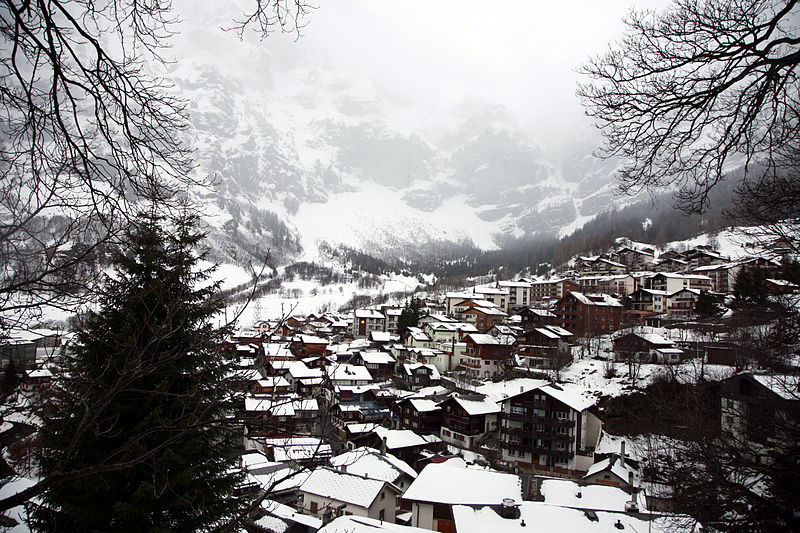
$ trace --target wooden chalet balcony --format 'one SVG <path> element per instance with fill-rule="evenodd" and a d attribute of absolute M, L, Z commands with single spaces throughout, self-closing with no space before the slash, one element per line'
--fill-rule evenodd
<path fill-rule="evenodd" d="M 465 422 L 462 420 L 455 419 L 451 417 L 443 419 L 442 427 L 466 435 L 476 435 L 484 432 L 484 428 L 483 423 L 476 424 L 476 423 Z"/>
<path fill-rule="evenodd" d="M 575 427 L 575 420 L 557 418 L 536 416 L 530 414 L 516 413 L 502 413 L 502 418 L 506 420 L 521 422 L 524 421 L 526 422 L 541 423 L 562 428 L 565 427 Z"/>

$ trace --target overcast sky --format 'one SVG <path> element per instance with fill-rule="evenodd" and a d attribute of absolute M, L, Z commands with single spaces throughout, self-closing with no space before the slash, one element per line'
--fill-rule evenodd
<path fill-rule="evenodd" d="M 337 0 L 325 3 L 311 15 L 300 43 L 303 49 L 326 53 L 334 67 L 354 77 L 365 78 L 384 96 L 409 105 L 435 106 L 441 109 L 470 98 L 507 105 L 525 123 L 559 127 L 563 122 L 571 123 L 583 114 L 575 96 L 576 68 L 590 56 L 604 50 L 609 42 L 619 38 L 624 28 L 621 19 L 631 8 L 652 9 L 665 5 L 665 0 L 590 0 L 569 2 L 529 0 L 478 1 L 464 0 Z"/>
<path fill-rule="evenodd" d="M 239 71 L 257 68 L 268 56 L 271 70 L 310 64 L 327 65 L 339 75 L 371 88 L 388 105 L 435 118 L 463 101 L 472 99 L 506 105 L 523 125 L 538 132 L 540 138 L 569 137 L 579 123 L 586 129 L 588 122 L 574 93 L 579 76 L 574 70 L 591 55 L 600 53 L 623 33 L 622 17 L 633 7 L 646 10 L 665 6 L 668 0 L 580 0 L 572 2 L 528 0 L 327 0 L 311 13 L 299 39 L 274 34 L 261 43 L 251 34 L 246 40 L 259 45 L 263 58 L 235 57 L 234 35 L 218 31 L 236 15 L 234 9 L 220 10 L 218 2 L 198 3 L 194 0 L 179 0 L 179 14 L 185 19 L 182 34 L 195 23 L 217 30 L 219 42 L 206 36 L 187 41 L 194 48 L 207 48 L 200 53 L 220 56 L 220 61 L 240 63 Z M 256 0 L 236 0 L 245 7 Z"/>

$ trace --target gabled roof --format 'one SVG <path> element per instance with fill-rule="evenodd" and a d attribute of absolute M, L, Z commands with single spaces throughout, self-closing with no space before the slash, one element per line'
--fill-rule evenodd
<path fill-rule="evenodd" d="M 428 443 L 424 438 L 411 430 L 401 430 L 389 429 L 378 425 L 373 431 L 380 439 L 387 438 L 386 448 L 390 450 L 419 446 L 423 446 Z"/>
<path fill-rule="evenodd" d="M 512 346 L 516 341 L 515 337 L 508 335 L 495 336 L 488 334 L 481 334 L 473 333 L 466 336 L 470 339 L 477 345 L 493 345 Z"/>
<path fill-rule="evenodd" d="M 413 479 L 417 477 L 416 471 L 404 461 L 399 459 L 390 453 L 382 454 L 376 449 L 367 447 L 361 447 L 354 450 L 345 452 L 330 459 L 331 464 L 338 469 L 348 473 L 392 483 L 396 481 L 401 475 L 405 474 Z"/>
<path fill-rule="evenodd" d="M 325 369 L 330 379 L 335 381 L 352 380 L 361 380 L 372 381 L 372 377 L 368 369 L 364 366 L 359 366 L 348 364 L 335 364 L 329 366 Z"/>
<path fill-rule="evenodd" d="M 359 354 L 362 360 L 366 364 L 390 364 L 396 362 L 395 358 L 389 353 L 385 352 L 373 351 L 363 352 Z"/>
<path fill-rule="evenodd" d="M 441 378 L 440 374 L 438 370 L 433 364 L 417 363 L 403 363 L 402 368 L 405 373 L 410 376 L 414 373 L 414 371 L 422 367 L 429 369 L 431 379 L 437 380 Z"/>
<path fill-rule="evenodd" d="M 500 405 L 495 401 L 487 396 L 481 395 L 476 395 L 464 396 L 457 394 L 439 403 L 440 405 L 449 401 L 454 401 L 466 411 L 470 416 L 474 416 L 497 413 L 501 411 Z"/>
<path fill-rule="evenodd" d="M 385 319 L 384 315 L 378 311 L 373 309 L 356 309 L 354 312 L 356 318 L 359 319 L 363 318 L 368 319 Z"/>
<path fill-rule="evenodd" d="M 401 492 L 389 482 L 367 478 L 334 470 L 324 467 L 316 468 L 300 487 L 301 491 L 365 508 L 369 508 L 385 485 L 392 486 L 397 493 Z"/>
<path fill-rule="evenodd" d="M 518 501 L 522 500 L 521 480 L 518 476 L 511 474 L 452 466 L 445 463 L 431 463 L 425 467 L 403 496 L 407 500 L 448 504 L 483 505 L 497 505 L 505 498 L 510 498 Z"/>

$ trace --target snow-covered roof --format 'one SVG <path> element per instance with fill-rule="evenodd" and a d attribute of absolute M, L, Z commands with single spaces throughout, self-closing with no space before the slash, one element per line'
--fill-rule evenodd
<path fill-rule="evenodd" d="M 567 384 L 561 385 L 555 385 L 549 384 L 539 387 L 539 390 L 547 394 L 568 406 L 577 411 L 582 411 L 596 404 L 598 398 L 585 389 L 576 385 Z"/>
<path fill-rule="evenodd" d="M 575 291 L 569 291 L 569 294 L 573 296 L 576 300 L 585 305 L 591 305 L 621 307 L 622 305 L 620 302 L 609 295 L 603 294 L 586 294 Z"/>
<path fill-rule="evenodd" d="M 372 377 L 368 370 L 365 366 L 359 366 L 348 364 L 339 364 L 326 367 L 326 370 L 330 379 L 335 381 L 352 380 L 363 380 L 372 381 Z"/>
<path fill-rule="evenodd" d="M 522 281 L 499 281 L 498 284 L 500 287 L 515 288 L 527 288 L 531 287 L 532 282 Z"/>
<path fill-rule="evenodd" d="M 494 336 L 489 334 L 478 334 L 474 333 L 467 336 L 477 345 L 494 345 L 511 346 L 517 341 L 513 336 L 509 335 Z"/>
<path fill-rule="evenodd" d="M 289 387 L 289 382 L 282 376 L 268 376 L 268 377 L 256 380 L 260 386 L 264 388 L 268 388 Z"/>
<path fill-rule="evenodd" d="M 369 335 L 370 340 L 377 343 L 385 343 L 390 342 L 391 338 L 391 334 L 389 332 L 379 331 L 371 331 Z"/>
<path fill-rule="evenodd" d="M 541 327 L 543 328 L 534 328 L 535 331 L 548 338 L 553 339 L 559 339 L 560 337 L 558 334 L 548 329 Z"/>
<path fill-rule="evenodd" d="M 316 457 L 331 456 L 331 447 L 320 438 L 310 437 L 292 437 L 288 438 L 265 438 L 265 445 L 272 450 L 275 460 L 280 462 L 309 460 Z"/>
<path fill-rule="evenodd" d="M 381 480 L 371 479 L 334 470 L 324 467 L 316 468 L 300 487 L 301 491 L 362 507 L 369 508 L 387 482 Z"/>
<path fill-rule="evenodd" d="M 584 479 L 604 471 L 608 471 L 614 474 L 624 482 L 628 482 L 630 469 L 620 461 L 618 456 L 612 456 L 611 458 L 607 458 L 592 465 L 587 472 Z"/>
<path fill-rule="evenodd" d="M 300 335 L 300 341 L 304 344 L 323 344 L 327 345 L 329 342 L 328 340 L 320 337 L 309 335 Z"/>
<path fill-rule="evenodd" d="M 544 503 L 558 506 L 607 511 L 624 512 L 626 503 L 630 500 L 630 494 L 621 488 L 596 484 L 582 485 L 572 480 L 562 479 L 543 479 L 540 486 L 540 492 L 544 499 Z M 636 499 L 640 510 L 646 510 L 646 503 L 644 494 L 640 493 Z M 627 482 L 627 476 L 623 479 Z"/>
<path fill-rule="evenodd" d="M 348 473 L 394 483 L 403 473 L 413 479 L 417 477 L 416 471 L 407 463 L 389 453 L 381 455 L 377 449 L 366 447 L 361 447 L 354 450 L 345 452 L 330 459 L 331 464 L 338 469 Z"/>
<path fill-rule="evenodd" d="M 661 272 L 654 275 L 653 277 L 660 277 L 676 279 L 684 279 L 688 280 L 695 279 L 693 280 L 711 281 L 711 278 L 705 275 L 693 274 L 686 274 L 666 272 Z"/>
<path fill-rule="evenodd" d="M 553 332 L 562 337 L 569 337 L 574 335 L 567 330 L 561 327 L 553 325 L 547 325 L 543 327 Z"/>
<path fill-rule="evenodd" d="M 478 399 L 477 397 L 463 397 L 457 394 L 451 397 L 455 401 L 471 416 L 498 413 L 501 409 L 500 405 L 494 400 L 487 396 L 482 399 Z"/>
<path fill-rule="evenodd" d="M 345 426 L 346 430 L 353 434 L 357 435 L 371 432 L 376 429 L 379 425 L 375 423 L 350 423 Z"/>
<path fill-rule="evenodd" d="M 387 449 L 391 450 L 417 446 L 423 446 L 427 444 L 427 441 L 419 435 L 411 430 L 400 430 L 390 429 L 380 426 L 374 428 L 374 432 L 380 439 L 387 438 L 386 445 Z"/>
<path fill-rule="evenodd" d="M 546 524 L 546 531 L 560 531 L 572 533 L 607 533 L 634 532 L 665 533 L 674 531 L 675 523 L 670 517 L 652 518 L 641 518 L 636 514 L 628 514 L 617 512 L 598 511 L 591 521 L 582 510 L 552 505 L 542 502 L 526 502 L 519 503 L 520 518 L 503 518 L 494 508 L 486 506 L 478 508 L 458 504 L 452 508 L 456 532 L 461 533 L 473 533 L 523 531 L 527 529 L 536 529 L 539 524 Z M 521 527 L 523 520 L 527 527 Z"/>
<path fill-rule="evenodd" d="M 782 398 L 788 400 L 800 400 L 800 376 L 795 375 L 775 374 L 752 374 L 753 379 Z"/>
<path fill-rule="evenodd" d="M 309 368 L 303 361 L 289 361 L 288 369 L 288 373 L 295 379 L 321 378 L 323 374 L 322 370 L 318 368 Z"/>
<path fill-rule="evenodd" d="M 385 352 L 372 351 L 370 352 L 363 352 L 359 355 L 365 364 L 388 364 L 396 362 L 395 358 L 389 353 Z"/>
<path fill-rule="evenodd" d="M 285 521 L 292 522 L 306 526 L 314 530 L 321 528 L 323 524 L 322 520 L 316 517 L 298 512 L 295 508 L 273 500 L 266 500 L 261 503 L 261 509 L 268 514 L 255 522 L 256 525 L 272 531 L 276 529 L 274 521 L 276 518 Z"/>
<path fill-rule="evenodd" d="M 509 291 L 505 288 L 491 287 L 475 287 L 474 292 L 478 294 L 499 295 L 503 296 L 504 295 L 509 295 Z"/>
<path fill-rule="evenodd" d="M 518 501 L 522 500 L 522 494 L 520 478 L 516 475 L 491 471 L 465 468 L 444 463 L 431 463 L 426 466 L 404 494 L 403 498 L 409 500 L 437 503 L 475 505 L 499 505 L 503 498 L 511 498 Z M 500 531 L 496 529 L 487 529 L 483 531 Z"/>
<path fill-rule="evenodd" d="M 423 529 L 415 527 L 394 524 L 389 522 L 361 516 L 342 516 L 335 519 L 322 528 L 317 533 L 419 533 L 430 533 L 430 529 Z"/>
<path fill-rule="evenodd" d="M 434 380 L 438 380 L 441 378 L 438 370 L 433 364 L 417 363 L 405 363 L 401 366 L 407 375 L 412 375 L 414 371 L 422 367 L 428 368 L 430 372 L 430 378 Z"/>
<path fill-rule="evenodd" d="M 52 378 L 53 376 L 52 372 L 46 368 L 37 368 L 39 369 L 31 370 L 26 372 L 26 376 L 29 378 L 38 379 Z"/>
<path fill-rule="evenodd" d="M 378 311 L 373 309 L 356 309 L 354 312 L 356 318 L 359 319 L 363 318 L 368 319 L 385 319 L 384 315 Z"/>
<path fill-rule="evenodd" d="M 440 408 L 437 401 L 432 400 L 428 399 L 416 398 L 412 398 L 408 400 L 411 403 L 415 410 L 421 413 L 433 412 Z"/>

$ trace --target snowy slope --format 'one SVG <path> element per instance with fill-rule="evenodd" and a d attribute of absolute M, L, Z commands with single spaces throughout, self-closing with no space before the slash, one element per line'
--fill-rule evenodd
<path fill-rule="evenodd" d="M 176 61 L 165 72 L 187 102 L 192 127 L 187 140 L 196 148 L 197 176 L 214 178 L 216 188 L 194 192 L 205 204 L 210 226 L 227 245 L 220 253 L 231 259 L 268 249 L 279 263 L 316 256 L 319 243 L 339 244 L 379 254 L 402 255 L 403 248 L 422 248 L 436 242 L 471 243 L 482 249 L 494 249 L 503 238 L 552 233 L 579 225 L 610 204 L 614 163 L 593 158 L 594 138 L 578 132 L 565 154 L 547 154 L 509 111 L 498 105 L 455 103 L 445 116 L 426 115 L 423 110 L 381 98 L 375 88 L 360 80 L 347 79 L 326 65 L 322 50 L 311 57 L 280 40 L 263 43 L 249 34 L 240 40 L 235 33 L 219 31 L 228 23 L 231 13 L 207 2 L 177 3 L 182 22 L 172 53 Z"/>

